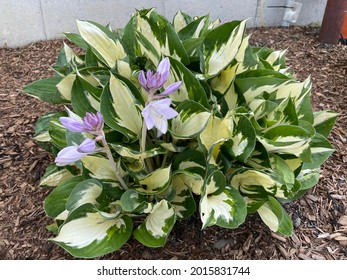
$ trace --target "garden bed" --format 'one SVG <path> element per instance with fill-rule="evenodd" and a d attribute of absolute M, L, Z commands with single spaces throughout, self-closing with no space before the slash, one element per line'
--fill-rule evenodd
<path fill-rule="evenodd" d="M 279 49 L 287 49 L 287 63 L 301 81 L 311 75 L 313 82 L 312 100 L 315 110 L 331 109 L 341 113 L 329 138 L 336 151 L 323 166 L 319 184 L 297 201 L 285 207 L 293 220 L 295 229 L 292 236 L 286 238 L 272 233 L 261 221 L 257 215 L 250 216 L 240 228 L 233 230 L 211 227 L 201 232 L 201 222 L 197 215 L 176 224 L 165 246 L 158 249 L 146 248 L 133 238 L 117 252 L 104 256 L 103 259 L 347 259 L 347 189 L 346 183 L 347 143 L 346 135 L 347 123 L 346 107 L 347 101 L 347 46 L 340 45 L 334 46 L 319 43 L 317 29 L 302 27 L 291 27 L 287 29 L 273 28 L 251 29 L 251 44 Z M 55 74 L 52 70 L 46 71 L 55 61 L 59 50 L 63 45 L 62 39 L 36 43 L 23 48 L 11 49 L 0 49 L 0 202 L 0 259 L 74 259 L 67 252 L 47 239 L 53 236 L 45 227 L 54 222 L 44 214 L 43 201 L 51 190 L 38 187 L 39 180 L 52 157 L 37 145 L 32 139 L 36 119 L 46 112 L 63 109 L 42 102 L 24 94 L 21 90 L 28 83 Z"/>

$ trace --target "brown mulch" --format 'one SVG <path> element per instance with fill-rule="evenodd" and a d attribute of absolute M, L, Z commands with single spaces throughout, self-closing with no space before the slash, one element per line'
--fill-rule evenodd
<path fill-rule="evenodd" d="M 342 45 L 331 46 L 318 43 L 317 29 L 302 27 L 290 27 L 289 29 L 275 28 L 252 29 L 251 44 L 279 49 L 287 49 L 287 61 L 301 81 L 311 75 L 313 82 L 312 100 L 316 110 L 331 109 L 341 113 L 329 139 L 337 150 L 323 166 L 319 184 L 300 199 L 286 208 L 293 219 L 295 227 L 294 234 L 287 238 L 271 233 L 256 215 L 252 216 L 238 229 L 230 230 L 214 227 L 201 232 L 201 224 L 196 214 L 188 220 L 177 223 L 165 247 L 154 249 L 147 248 L 132 239 L 117 252 L 105 256 L 104 259 L 286 259 L 347 259 L 347 190 L 346 182 L 347 142 L 346 138 L 347 118 L 346 114 L 347 94 L 347 47 Z M 63 45 L 62 39 L 32 44 L 23 48 L 11 49 L 0 49 L 0 236 L 0 259 L 74 259 L 68 253 L 47 239 L 53 236 L 45 227 L 53 222 L 43 212 L 43 200 L 51 190 L 38 187 L 39 180 L 52 158 L 32 140 L 35 122 L 39 116 L 56 108 L 26 95 L 20 91 L 23 86 L 37 79 L 51 76 L 54 72 L 48 68 L 55 62 L 58 51 Z"/>

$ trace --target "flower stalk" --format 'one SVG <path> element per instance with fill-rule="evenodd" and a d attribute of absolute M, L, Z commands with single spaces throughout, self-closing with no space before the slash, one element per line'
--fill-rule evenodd
<path fill-rule="evenodd" d="M 105 138 L 106 137 L 102 137 L 101 141 L 104 148 L 104 150 L 107 156 L 111 166 L 115 174 L 115 175 L 121 186 L 124 190 L 128 190 L 129 189 L 126 183 L 122 177 L 119 173 L 119 169 L 116 165 L 111 151 Z"/>

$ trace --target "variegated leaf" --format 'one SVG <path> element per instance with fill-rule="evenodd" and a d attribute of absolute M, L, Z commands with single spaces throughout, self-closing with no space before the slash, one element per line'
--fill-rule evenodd
<path fill-rule="evenodd" d="M 83 117 L 89 112 L 95 113 L 95 112 L 100 110 L 100 105 L 99 101 L 95 100 L 84 88 L 79 78 L 78 78 L 74 80 L 72 88 L 71 97 L 71 104 L 75 113 L 81 117 Z"/>
<path fill-rule="evenodd" d="M 292 234 L 293 228 L 292 220 L 279 203 L 276 199 L 272 197 L 268 197 L 269 200 L 260 207 L 257 211 L 263 221 L 272 231 L 282 234 L 286 236 L 290 236 Z"/>
<path fill-rule="evenodd" d="M 115 172 L 112 168 L 110 163 L 108 159 L 102 157 L 92 156 L 86 156 L 81 159 L 81 160 L 85 168 L 90 171 L 89 177 L 90 176 L 94 178 L 118 181 L 117 176 L 116 178 Z"/>
<path fill-rule="evenodd" d="M 234 188 L 239 189 L 241 193 L 245 195 L 250 197 L 255 196 L 255 197 L 259 196 L 261 197 L 265 195 L 266 196 L 269 194 L 276 195 L 277 191 L 277 182 L 271 178 L 268 174 L 255 170 L 248 170 L 246 169 L 233 175 L 230 183 Z"/>
<path fill-rule="evenodd" d="M 175 191 L 175 195 L 174 199 L 170 202 L 173 207 L 178 218 L 186 218 L 192 215 L 195 211 L 196 206 L 195 205 L 195 201 L 191 193 L 191 176 L 186 174 L 182 173 L 180 174 L 175 174 L 172 179 L 172 187 Z"/>
<path fill-rule="evenodd" d="M 234 21 L 235 22 L 226 23 L 210 31 L 205 38 L 204 43 L 204 54 L 206 63 L 205 68 L 205 75 L 208 77 L 213 77 L 220 73 L 224 69 L 233 61 L 238 52 L 240 46 L 241 46 L 246 25 L 246 20 L 240 22 Z"/>
<path fill-rule="evenodd" d="M 232 135 L 234 127 L 234 123 L 232 118 L 226 118 L 222 119 L 214 116 L 211 116 L 208 121 L 207 125 L 204 129 L 200 134 L 199 139 L 201 144 L 205 150 L 205 151 L 209 151 L 210 149 L 215 143 L 228 140 L 232 137 Z"/>
<path fill-rule="evenodd" d="M 264 102 L 265 100 L 260 97 L 265 93 L 279 92 L 277 91 L 283 88 L 286 84 L 290 83 L 290 79 L 286 76 L 275 71 L 271 70 L 265 70 L 251 70 L 241 74 L 236 77 L 235 81 L 236 91 L 242 93 L 242 97 L 246 102 L 249 107 L 254 111 L 260 106 L 259 102 Z M 287 98 L 288 95 L 280 97 L 283 99 Z M 276 96 L 276 99 L 281 99 Z"/>
<path fill-rule="evenodd" d="M 133 139 L 139 137 L 142 127 L 142 118 L 138 106 L 140 106 L 133 95 L 131 90 L 126 84 L 126 83 L 112 75 L 111 75 L 110 79 L 109 86 L 105 87 L 101 99 L 101 113 L 103 114 L 105 122 L 108 125 L 112 128 L 124 134 L 128 138 Z"/>
<path fill-rule="evenodd" d="M 286 124 L 291 125 L 297 125 L 298 123 L 298 117 L 296 112 L 295 105 L 291 98 L 289 97 L 285 99 L 278 105 L 277 105 L 275 109 L 270 112 L 263 112 L 266 113 L 266 122 L 267 126 L 272 128 L 277 126 Z"/>
<path fill-rule="evenodd" d="M 217 91 L 222 94 L 226 93 L 233 82 L 236 76 L 236 71 L 238 67 L 238 63 L 234 65 L 230 65 L 211 80 L 211 88 L 216 91 Z"/>
<path fill-rule="evenodd" d="M 175 138 L 182 139 L 192 138 L 196 136 L 200 132 L 204 129 L 211 114 L 210 112 L 207 112 L 205 108 L 196 102 L 190 100 L 186 100 L 181 103 L 176 109 L 179 113 L 177 117 L 172 120 L 171 128 L 170 130 L 172 134 Z"/>
<path fill-rule="evenodd" d="M 151 247 L 159 247 L 164 245 L 168 236 L 174 225 L 176 220 L 176 215 L 173 207 L 165 200 L 162 200 L 155 205 L 145 220 L 134 232 L 134 236 L 138 241 L 146 246 Z"/>
<path fill-rule="evenodd" d="M 324 137 L 328 137 L 329 134 L 337 118 L 338 114 L 330 110 L 324 110 L 326 111 L 322 111 L 316 112 L 314 114 L 314 121 L 313 125 L 317 133 L 318 133 L 324 136 Z"/>
<path fill-rule="evenodd" d="M 245 201 L 238 191 L 234 188 L 226 186 L 225 177 L 221 171 L 217 170 L 210 175 L 205 184 L 204 189 L 200 203 L 200 215 L 203 224 L 201 228 L 205 228 L 209 226 L 216 225 L 227 228 L 236 228 L 245 221 L 247 213 L 247 209 Z"/>
<path fill-rule="evenodd" d="M 318 168 L 314 168 L 316 169 L 302 169 L 296 178 L 300 183 L 301 184 L 301 188 L 298 197 L 305 193 L 306 191 L 310 189 L 314 186 L 319 182 L 319 177 L 320 169 Z"/>
<path fill-rule="evenodd" d="M 147 202 L 145 196 L 139 193 L 133 189 L 130 189 L 125 192 L 124 193 L 121 198 L 121 206 L 123 210 L 127 212 L 144 213 L 149 213 L 152 209 L 152 203 Z"/>
<path fill-rule="evenodd" d="M 178 32 L 186 26 L 188 26 L 187 25 L 191 19 L 187 14 L 183 13 L 179 10 L 174 17 L 173 21 L 173 25 L 176 32 Z"/>
<path fill-rule="evenodd" d="M 62 95 L 57 89 L 56 85 L 64 78 L 57 76 L 56 77 L 52 77 L 35 81 L 25 86 L 23 89 L 26 93 L 45 102 L 51 103 L 52 104 L 60 104 L 66 101 Z"/>
<path fill-rule="evenodd" d="M 283 154 L 291 154 L 301 158 L 304 161 L 310 162 L 311 160 L 310 156 L 305 153 L 309 150 L 310 142 L 314 132 L 313 127 L 307 124 L 301 123 L 297 126 L 291 125 L 280 125 L 270 129 L 262 136 L 257 137 L 258 141 L 265 147 L 268 152 Z"/>
<path fill-rule="evenodd" d="M 164 86 L 169 85 L 177 81 L 182 81 L 180 87 L 177 91 L 170 95 L 171 99 L 174 101 L 183 101 L 188 99 L 195 101 L 200 104 L 206 108 L 210 107 L 209 106 L 205 91 L 203 87 L 193 73 L 187 68 L 179 61 L 173 58 L 170 58 L 171 69 L 171 74 L 168 80 Z"/>
<path fill-rule="evenodd" d="M 83 60 L 79 58 L 79 57 L 64 41 L 64 47 L 63 47 L 67 63 L 75 63 L 82 64 L 83 62 Z"/>
<path fill-rule="evenodd" d="M 115 65 L 117 60 L 122 59 L 126 56 L 126 54 L 122 45 L 119 40 L 114 40 L 109 37 L 106 33 L 93 23 L 86 21 L 77 21 L 77 26 L 82 38 L 94 49 L 96 53 L 99 57 L 101 59 L 112 69 Z"/>
<path fill-rule="evenodd" d="M 151 149 L 141 152 L 137 150 L 134 150 L 125 146 L 122 144 L 111 144 L 111 145 L 118 154 L 123 157 L 130 158 L 136 160 L 144 160 L 144 159 L 149 157 L 153 157 L 160 154 L 165 154 L 166 150 L 162 147 L 155 147 Z"/>
<path fill-rule="evenodd" d="M 94 205 L 98 205 L 99 204 L 96 200 L 101 194 L 103 189 L 102 185 L 98 180 L 94 179 L 87 179 L 77 184 L 70 194 L 68 199 L 66 203 L 66 210 L 71 211 L 75 209 L 84 204 L 90 203 Z"/>
<path fill-rule="evenodd" d="M 186 40 L 192 38 L 196 38 L 203 37 L 204 33 L 207 31 L 209 23 L 209 16 L 202 16 L 204 17 L 199 17 L 192 20 L 183 28 L 178 32 L 179 37 L 183 40 Z"/>
<path fill-rule="evenodd" d="M 71 94 L 73 85 L 76 78 L 76 74 L 72 73 L 62 79 L 56 86 L 61 95 L 67 100 L 71 100 Z"/>
<path fill-rule="evenodd" d="M 179 154 L 175 157 L 174 164 L 175 175 L 178 174 L 180 180 L 184 182 L 185 186 L 189 187 L 189 188 L 194 194 L 201 195 L 203 188 L 204 180 L 206 173 L 206 161 L 205 157 L 203 153 L 197 150 L 189 150 L 189 149 L 182 153 Z"/>
<path fill-rule="evenodd" d="M 206 162 L 205 157 L 203 153 L 197 150 L 193 149 L 189 149 L 182 153 L 179 154 L 175 157 L 174 162 L 174 170 L 185 170 L 190 172 L 195 173 L 203 177 L 205 176 L 206 170 Z"/>
<path fill-rule="evenodd" d="M 281 99 L 286 98 L 290 96 L 294 102 L 297 111 L 298 119 L 307 121 L 312 124 L 314 120 L 313 111 L 310 98 L 311 91 L 312 87 L 312 83 L 310 77 L 305 80 L 306 81 L 300 82 L 292 82 L 285 85 L 279 88 L 276 93 L 276 98 L 277 100 Z"/>
<path fill-rule="evenodd" d="M 128 240 L 132 232 L 132 220 L 126 216 L 120 216 L 113 218 L 106 218 L 96 210 L 92 204 L 84 204 L 70 213 L 70 214 L 59 230 L 59 235 L 51 239 L 62 247 L 75 257 L 92 258 L 106 254 L 117 250 Z M 106 212 L 104 216 L 108 216 Z"/>
<path fill-rule="evenodd" d="M 69 179 L 75 175 L 71 174 L 67 169 L 58 169 L 55 164 L 54 166 L 53 164 L 48 166 L 44 175 L 41 179 L 40 184 L 40 186 L 54 187 L 59 185 L 61 184 L 68 179 Z"/>
<path fill-rule="evenodd" d="M 168 186 L 171 180 L 171 166 L 169 166 L 169 167 L 157 169 L 145 177 L 140 179 L 139 180 L 139 186 L 135 187 L 135 190 L 139 192 L 140 193 L 147 195 L 157 194 L 164 191 Z"/>
<path fill-rule="evenodd" d="M 233 114 L 232 116 L 234 124 L 233 125 L 233 130 L 232 134 L 226 142 L 224 142 L 220 148 L 221 150 L 220 156 L 231 161 L 237 160 L 240 161 L 245 162 L 252 153 L 255 147 L 256 139 L 256 134 L 252 125 L 248 118 L 242 115 Z M 219 151 L 215 151 L 216 154 Z"/>
<path fill-rule="evenodd" d="M 44 208 L 47 215 L 53 218 L 61 220 L 65 220 L 67 216 L 66 205 L 67 200 L 75 186 L 83 180 L 83 178 L 75 176 L 65 181 L 61 184 L 56 187 L 46 198 L 44 202 Z"/>
<path fill-rule="evenodd" d="M 58 118 L 55 117 L 50 120 L 50 124 L 48 132 L 49 132 L 49 137 L 50 137 L 53 144 L 60 149 L 62 149 L 66 147 L 67 146 L 66 137 L 66 131 L 65 127 L 61 124 Z"/>
<path fill-rule="evenodd" d="M 335 150 L 328 140 L 322 135 L 318 134 L 315 134 L 315 135 L 310 143 L 310 149 L 312 158 L 312 162 L 305 162 L 303 165 L 303 169 L 313 169 L 317 168 L 324 163 Z"/>

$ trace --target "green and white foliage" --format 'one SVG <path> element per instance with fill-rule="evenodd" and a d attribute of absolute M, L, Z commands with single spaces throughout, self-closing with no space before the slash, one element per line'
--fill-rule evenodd
<path fill-rule="evenodd" d="M 87 113 L 101 112 L 104 124 L 96 141 L 96 149 L 68 165 L 50 164 L 40 182 L 41 186 L 53 189 L 44 201 L 44 212 L 56 222 L 50 227 L 56 236 L 51 239 L 76 257 L 93 258 L 118 250 L 133 235 L 136 240 L 149 247 L 163 246 L 175 224 L 199 211 L 203 229 L 210 226 L 236 228 L 244 222 L 248 214 L 257 214 L 272 231 L 285 235 L 292 234 L 292 222 L 283 205 L 297 199 L 317 184 L 320 174 L 320 167 L 335 150 L 327 139 L 338 115 L 328 109 L 314 113 L 310 100 L 311 80 L 298 81 L 286 66 L 285 52 L 251 46 L 246 30 L 247 20 L 222 23 L 207 16 L 194 17 L 179 11 L 171 22 L 153 9 L 136 10 L 123 30 L 118 30 L 90 21 L 77 20 L 78 34 L 70 33 L 64 34 L 71 43 L 63 45 L 53 69 L 57 72 L 55 76 L 34 82 L 23 88 L 26 93 L 45 102 L 65 105 L 66 112 L 50 112 L 38 119 L 34 139 L 55 156 L 67 147 L 78 146 L 94 137 L 93 132 L 71 132 L 59 121 L 60 117 L 69 117 L 80 123 Z M 176 110 L 177 116 L 168 119 L 166 133 L 157 133 L 157 127 L 147 130 L 143 113 L 145 106 L 173 84 L 181 81 L 179 88 L 171 94 L 170 110 Z M 156 73 L 157 65 L 167 57 L 170 65 L 168 78 L 150 95 L 139 79 L 141 71 Z M 73 45 L 83 51 L 75 52 Z"/>

